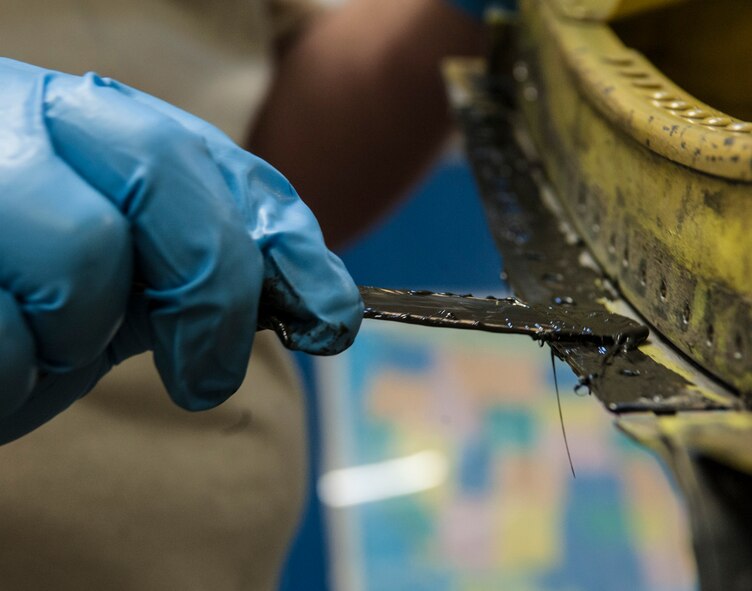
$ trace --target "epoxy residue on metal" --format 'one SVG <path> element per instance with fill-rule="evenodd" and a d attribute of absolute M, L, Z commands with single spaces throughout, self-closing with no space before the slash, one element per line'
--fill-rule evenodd
<path fill-rule="evenodd" d="M 524 334 L 541 341 L 594 342 L 605 344 L 620 344 L 627 348 L 635 346 L 645 341 L 649 333 L 646 327 L 628 318 L 599 310 L 583 310 L 576 308 L 525 303 L 515 298 L 480 298 L 467 295 L 361 287 L 360 291 L 366 307 L 364 317 L 433 326 L 472 329 L 513 334 Z"/>

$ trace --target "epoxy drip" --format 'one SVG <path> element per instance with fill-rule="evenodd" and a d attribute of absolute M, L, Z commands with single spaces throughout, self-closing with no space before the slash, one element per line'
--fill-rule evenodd
<path fill-rule="evenodd" d="M 576 475 L 565 429 L 560 397 L 560 392 L 558 384 L 558 380 L 555 362 L 555 357 L 553 348 L 551 348 L 550 352 L 557 402 L 561 428 L 567 455 L 573 478 L 576 478 Z"/>
<path fill-rule="evenodd" d="M 624 348 L 634 348 L 645 340 L 650 332 L 646 327 L 626 317 L 597 310 L 584 311 L 572 306 L 550 306 L 538 304 L 527 304 L 516 298 L 478 298 L 467 295 L 399 290 L 370 287 L 361 287 L 360 291 L 366 307 L 363 317 L 432 326 L 471 329 L 512 334 L 524 334 L 541 341 L 590 342 L 614 346 L 615 351 Z"/>

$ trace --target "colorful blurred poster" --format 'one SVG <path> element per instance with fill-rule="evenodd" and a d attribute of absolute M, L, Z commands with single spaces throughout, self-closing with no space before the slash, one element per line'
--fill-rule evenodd
<path fill-rule="evenodd" d="M 326 505 L 332 545 L 334 587 L 336 591 L 636 591 L 689 591 L 696 586 L 684 509 L 656 459 L 615 430 L 612 418 L 594 397 L 574 394 L 575 379 L 567 367 L 557 362 L 564 421 L 577 478 L 572 477 L 560 426 L 549 350 L 526 338 L 462 331 L 405 326 L 369 321 L 348 353 L 319 362 L 322 427 L 325 446 L 325 470 L 319 481 L 319 494 Z"/>

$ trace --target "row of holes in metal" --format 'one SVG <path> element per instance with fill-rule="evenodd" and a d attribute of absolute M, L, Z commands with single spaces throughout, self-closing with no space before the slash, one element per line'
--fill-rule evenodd
<path fill-rule="evenodd" d="M 734 339 L 734 359 L 741 360 L 743 356 L 744 342 L 742 335 L 737 333 Z M 713 323 L 708 323 L 705 332 L 705 345 L 711 349 L 715 343 L 715 331 Z M 646 288 L 648 281 L 647 277 L 648 263 L 644 257 L 639 263 L 639 276 L 641 285 Z M 668 301 L 668 288 L 665 277 L 661 276 L 658 291 L 659 298 L 663 302 Z M 692 311 L 690 303 L 686 302 L 683 310 L 681 319 L 684 325 L 688 327 L 691 317 Z M 591 225 L 591 230 L 594 235 L 600 234 L 601 227 L 599 212 L 593 212 L 593 221 Z M 629 246 L 625 243 L 622 259 L 622 266 L 626 269 L 630 268 Z M 615 255 L 617 238 L 615 233 L 611 233 L 609 241 L 608 250 L 610 254 Z M 587 209 L 586 194 L 581 192 L 578 204 L 581 210 Z"/>

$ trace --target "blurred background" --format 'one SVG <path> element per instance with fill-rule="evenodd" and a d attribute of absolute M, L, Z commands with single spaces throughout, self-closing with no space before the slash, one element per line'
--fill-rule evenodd
<path fill-rule="evenodd" d="M 351 591 L 445 591 L 517 590 L 617 591 L 621 590 L 686 591 L 696 588 L 690 541 L 682 504 L 657 459 L 615 430 L 611 417 L 594 398 L 573 393 L 576 381 L 567 366 L 556 362 L 563 412 L 576 478 L 571 474 L 560 426 L 549 350 L 526 338 L 367 321 L 355 345 L 345 354 L 329 359 L 298 358 L 308 382 L 312 457 L 311 494 L 307 515 L 286 567 L 283 589 Z M 358 284 L 498 295 L 509 293 L 499 274 L 503 266 L 486 226 L 472 176 L 460 150 L 453 147 L 396 213 L 341 254 Z"/>

